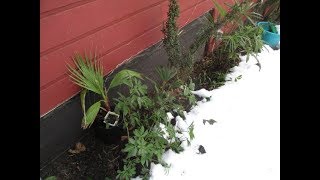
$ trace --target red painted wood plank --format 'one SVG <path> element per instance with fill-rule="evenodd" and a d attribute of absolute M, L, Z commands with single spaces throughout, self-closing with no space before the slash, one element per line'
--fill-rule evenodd
<path fill-rule="evenodd" d="M 108 26 L 120 20 L 128 15 L 132 16 L 134 14 L 130 14 L 158 3 L 164 0 L 147 0 L 149 1 L 141 0 L 130 1 L 124 0 L 98 0 L 93 2 L 67 10 L 57 14 L 44 18 L 40 20 L 40 52 L 42 53 L 48 51 L 49 49 L 71 40 L 88 32 L 94 31 L 90 33 L 93 34 L 95 29 L 99 30 L 99 27 Z"/>
<path fill-rule="evenodd" d="M 164 0 L 136 0 L 128 5 L 128 0 L 111 0 L 107 1 L 103 0 L 98 0 L 93 2 L 67 10 L 40 20 L 40 49 L 41 55 L 57 49 L 65 44 L 76 40 L 85 37 L 88 33 L 91 34 L 100 29 L 109 26 L 118 21 L 122 20 L 139 12 L 161 3 L 166 4 L 163 6 L 167 7 L 168 1 Z M 203 0 L 183 0 L 181 3 L 181 11 L 187 9 Z M 163 10 L 164 14 L 166 14 L 166 10 Z"/>
<path fill-rule="evenodd" d="M 189 7 L 189 8 L 185 13 L 186 15 L 181 16 L 178 20 L 179 28 L 181 28 L 183 27 L 203 14 L 208 11 L 212 8 L 212 4 L 211 0 L 206 0 L 202 1 L 198 0 L 198 2 L 193 6 Z"/>
<path fill-rule="evenodd" d="M 90 50 L 97 49 L 99 54 L 108 51 L 109 51 L 118 46 L 120 46 L 127 41 L 160 24 L 163 21 L 159 15 L 161 13 L 160 6 L 157 6 L 131 17 L 114 25 L 104 29 L 98 32 L 62 48 L 62 49 L 53 52 L 41 57 L 40 60 L 40 85 L 41 87 L 54 80 L 67 72 L 66 63 L 71 63 L 70 57 L 77 51 L 85 49 Z"/>
<path fill-rule="evenodd" d="M 60 77 L 67 72 L 66 63 L 71 63 L 71 57 L 74 53 L 80 49 L 87 49 L 88 51 L 96 49 L 101 53 L 112 50 L 114 48 L 122 44 L 126 41 L 143 32 L 163 22 L 166 18 L 162 20 L 159 16 L 160 11 L 159 6 L 155 6 L 148 10 L 140 13 L 116 24 L 100 31 L 64 47 L 58 50 L 43 56 L 40 59 L 40 87 L 45 88 L 48 83 L 52 83 Z M 190 4 L 187 6 L 182 6 L 185 8 L 194 9 Z M 199 0 L 195 0 L 194 3 L 199 3 Z M 187 21 L 181 25 L 185 25 Z M 210 3 L 209 0 L 205 2 Z"/>
<path fill-rule="evenodd" d="M 46 12 L 51 10 L 54 9 L 69 5 L 70 4 L 77 2 L 81 2 L 83 0 L 40 0 L 40 13 Z"/>
<path fill-rule="evenodd" d="M 157 27 L 130 42 L 130 43 L 115 50 L 105 55 L 102 59 L 105 69 L 106 73 L 110 71 L 116 67 L 120 63 L 125 59 L 137 54 L 140 51 L 148 47 L 157 42 L 161 39 L 162 35 L 161 30 L 163 24 L 159 24 Z M 44 89 L 40 90 L 40 110 L 41 116 L 66 100 L 70 98 L 74 95 L 78 93 L 78 87 L 72 84 L 66 74 L 62 79 Z M 201 3 L 194 11 L 193 8 L 189 9 L 181 14 L 179 21 L 182 24 L 186 22 L 189 18 L 189 22 L 190 22 L 210 9 L 213 5 L 208 1 Z"/>
<path fill-rule="evenodd" d="M 180 8 L 180 12 L 182 12 L 190 8 L 195 6 L 195 5 L 200 3 L 204 1 L 207 1 L 205 0 L 178 0 Z M 164 21 L 165 20 L 167 19 L 167 15 L 168 9 L 169 1 L 165 1 L 165 2 L 161 4 L 162 13 L 162 17 Z"/>

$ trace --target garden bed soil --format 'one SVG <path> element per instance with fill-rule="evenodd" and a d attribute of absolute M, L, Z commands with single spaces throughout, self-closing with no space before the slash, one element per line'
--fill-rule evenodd
<path fill-rule="evenodd" d="M 80 141 L 85 147 L 85 151 L 81 152 L 77 154 L 73 154 L 67 151 L 60 156 L 55 160 L 48 164 L 47 166 L 40 170 L 40 175 L 43 179 L 50 176 L 56 176 L 58 180 L 86 180 L 90 179 L 97 180 L 104 180 L 107 176 L 111 179 L 115 179 L 117 174 L 117 170 L 122 168 L 123 164 L 122 161 L 125 155 L 121 151 L 124 147 L 126 143 L 125 141 L 118 141 L 118 143 L 109 145 L 104 143 L 103 141 L 95 137 L 95 134 L 93 130 L 90 130 Z"/>
<path fill-rule="evenodd" d="M 43 179 L 50 176 L 56 176 L 58 180 L 82 180 L 82 179 L 86 180 L 90 179 L 95 180 L 105 180 L 106 177 L 113 179 L 115 179 L 117 174 L 117 170 L 122 169 L 123 165 L 123 159 L 125 158 L 125 154 L 121 151 L 125 146 L 127 139 L 122 137 L 127 135 L 125 129 L 123 131 L 121 123 L 114 127 L 110 126 L 106 130 L 106 125 L 103 121 L 103 119 L 106 114 L 104 111 L 100 111 L 91 127 L 88 129 L 88 133 L 82 138 L 81 137 L 79 147 L 84 146 L 85 151 L 78 151 L 75 143 L 74 147 L 66 151 L 56 159 L 51 162 L 40 170 L 40 175 Z M 108 121 L 112 124 L 116 121 L 116 116 L 109 116 Z"/>
<path fill-rule="evenodd" d="M 123 167 L 123 160 L 127 155 L 121 151 L 127 142 L 127 139 L 123 140 L 122 138 L 127 135 L 125 130 L 119 130 L 122 128 L 114 128 L 109 132 L 104 130 L 105 125 L 102 121 L 105 114 L 99 113 L 96 120 L 88 131 L 88 133 L 80 140 L 81 146 L 84 145 L 85 150 L 78 153 L 73 153 L 69 152 L 70 150 L 66 151 L 56 159 L 40 169 L 40 177 L 44 178 L 52 176 L 56 176 L 58 180 L 90 180 L 88 179 L 97 180 L 103 180 L 107 177 L 111 179 L 116 179 L 117 174 L 117 170 L 121 170 Z M 179 102 L 189 111 L 191 107 L 190 107 L 186 99 L 180 99 Z M 140 175 L 141 167 L 136 167 L 136 175 Z M 71 151 L 76 151 L 74 146 Z M 121 120 L 119 126 L 122 127 Z M 111 136 L 107 134 L 111 132 Z M 173 124 L 175 124 L 175 118 L 174 120 Z M 130 134 L 133 133 L 131 129 Z"/>

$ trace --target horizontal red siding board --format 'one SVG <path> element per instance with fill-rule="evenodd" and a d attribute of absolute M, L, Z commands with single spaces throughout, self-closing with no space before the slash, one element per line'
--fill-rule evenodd
<path fill-rule="evenodd" d="M 185 14 L 187 15 L 182 15 L 179 19 L 178 23 L 180 28 L 183 27 L 203 14 L 208 11 L 212 8 L 212 4 L 211 0 L 204 0 L 206 1 L 202 1 L 195 6 L 190 7 L 186 13 Z"/>
<path fill-rule="evenodd" d="M 40 86 L 43 86 L 48 83 L 54 80 L 67 72 L 65 66 L 66 62 L 71 63 L 70 55 L 71 57 L 75 51 L 80 51 L 86 48 L 93 49 L 97 48 L 100 52 L 98 54 L 103 53 L 126 42 L 126 41 L 131 39 L 160 24 L 163 21 L 159 15 L 161 12 L 160 6 L 156 6 L 146 11 L 140 13 L 125 20 L 111 26 L 71 44 L 51 53 L 40 58 Z"/>
<path fill-rule="evenodd" d="M 165 1 L 163 4 L 153 7 L 149 10 L 144 11 L 123 21 L 102 30 L 53 52 L 41 57 L 40 61 L 41 67 L 40 71 L 41 75 L 40 102 L 40 110 L 41 116 L 73 96 L 78 93 L 79 88 L 71 83 L 67 75 L 65 66 L 66 62 L 70 62 L 70 57 L 75 51 L 92 50 L 97 49 L 99 54 L 104 54 L 101 60 L 102 60 L 105 67 L 105 73 L 109 72 L 125 60 L 135 55 L 142 50 L 161 40 L 162 36 L 161 30 L 162 26 L 163 18 L 166 18 L 167 7 L 162 5 L 166 3 Z M 192 21 L 204 13 L 212 8 L 212 4 L 211 0 L 193 0 L 183 5 L 184 11 L 179 19 L 180 26 L 183 26 Z M 161 13 L 164 17 L 159 16 Z M 185 1 L 180 1 L 184 3 Z"/>
<path fill-rule="evenodd" d="M 99 0 L 89 3 L 84 6 L 76 7 L 42 19 L 40 21 L 40 45 L 40 49 L 41 55 L 45 54 L 53 50 L 62 46 L 67 42 L 84 37 L 88 33 L 94 33 L 94 31 L 105 26 L 109 26 L 127 16 L 131 16 L 138 12 L 146 9 L 147 8 L 152 8 L 149 6 L 155 6 L 161 3 L 164 8 L 163 11 L 163 18 L 165 18 L 167 11 L 168 1 L 162 0 L 134 0 L 136 1 L 128 6 L 128 0 L 111 0 L 107 1 L 103 0 Z M 181 6 L 181 12 L 204 0 L 183 0 Z"/>
<path fill-rule="evenodd" d="M 40 20 L 40 52 L 42 53 L 53 47 L 57 46 L 65 42 L 73 39 L 88 32 L 96 29 L 105 25 L 112 25 L 113 21 L 119 20 L 123 17 L 141 9 L 148 7 L 152 5 L 164 1 L 162 0 L 135 0 L 134 3 L 128 3 L 128 0 L 98 0 L 82 6 L 76 7 L 51 16 L 49 16 Z"/>
<path fill-rule="evenodd" d="M 131 39 L 137 35 L 142 33 L 147 30 L 156 26 L 162 23 L 164 20 L 159 17 L 160 9 L 158 5 L 149 9 L 116 24 L 108 27 L 104 29 L 73 43 L 63 47 L 61 49 L 40 57 L 40 85 L 41 89 L 42 89 L 51 84 L 58 79 L 67 72 L 66 63 L 71 63 L 71 57 L 76 51 L 83 50 L 85 47 L 88 51 L 90 50 L 97 49 L 101 53 L 107 52 L 120 45 L 126 41 Z M 197 2 L 198 6 L 204 3 L 210 4 L 210 1 L 201 1 L 202 3 Z M 196 9 L 190 5 L 188 6 L 183 6 L 190 8 L 187 10 Z M 181 25 L 185 25 L 187 21 L 180 23 Z M 185 16 L 190 18 L 191 14 Z"/>
<path fill-rule="evenodd" d="M 195 7 L 196 4 L 199 4 L 205 1 L 209 1 L 207 0 L 181 0 L 179 1 L 180 3 L 180 12 L 182 12 L 192 7 Z M 162 12 L 163 21 L 164 20 L 166 20 L 167 16 L 169 2 L 168 0 L 161 4 Z"/>
<path fill-rule="evenodd" d="M 54 9 L 58 8 L 63 7 L 76 2 L 80 2 L 84 0 L 41 0 L 40 3 L 40 13 L 47 12 Z"/>

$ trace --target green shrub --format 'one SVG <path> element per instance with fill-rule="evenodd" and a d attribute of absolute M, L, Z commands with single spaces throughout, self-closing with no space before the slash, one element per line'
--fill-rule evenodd
<path fill-rule="evenodd" d="M 222 38 L 222 43 L 220 47 L 222 50 L 228 53 L 228 57 L 233 60 L 239 57 L 239 53 L 245 54 L 247 55 L 247 59 L 248 61 L 250 55 L 256 57 L 263 45 L 262 37 L 263 29 L 257 26 L 253 26 L 247 25 L 249 26 L 241 26 L 236 30 L 230 34 L 228 35 L 223 35 Z"/>
<path fill-rule="evenodd" d="M 166 163 L 162 161 L 162 156 L 166 149 L 171 149 L 176 152 L 180 152 L 184 149 L 181 146 L 182 140 L 175 135 L 182 132 L 176 131 L 174 127 L 167 118 L 167 112 L 174 110 L 182 117 L 185 118 L 183 114 L 184 107 L 180 103 L 179 99 L 184 98 L 189 104 L 195 104 L 196 99 L 190 90 L 194 90 L 194 85 L 192 81 L 187 85 L 180 85 L 180 82 L 173 78 L 176 74 L 176 70 L 163 67 L 161 68 L 156 68 L 161 80 L 160 85 L 154 83 L 154 92 L 147 94 L 147 88 L 140 79 L 133 78 L 125 84 L 129 87 L 129 95 L 124 97 L 121 93 L 119 98 L 115 99 L 116 103 L 115 112 L 123 116 L 124 124 L 127 129 L 128 137 L 128 142 L 123 151 L 128 155 L 124 161 L 126 169 L 124 168 L 118 172 L 118 178 L 129 178 L 133 177 L 137 166 L 142 167 L 142 169 L 139 173 L 146 179 L 149 175 L 149 168 L 150 163 L 159 163 L 168 169 L 169 167 Z M 193 129 L 192 127 L 190 130 L 192 135 L 190 138 L 194 138 Z M 165 130 L 168 134 L 168 137 L 164 138 Z M 189 142 L 189 138 L 188 138 L 183 139 Z M 174 92 L 178 90 L 180 92 Z"/>
<path fill-rule="evenodd" d="M 196 40 L 194 42 L 190 47 L 191 54 L 194 54 L 199 48 L 201 46 L 208 42 L 211 37 L 218 39 L 221 37 L 219 30 L 223 27 L 230 24 L 234 24 L 234 27 L 241 26 L 244 24 L 243 20 L 244 18 L 248 20 L 254 25 L 256 19 L 261 19 L 261 15 L 257 13 L 252 11 L 257 5 L 257 3 L 255 3 L 250 0 L 244 0 L 240 2 L 236 0 L 234 0 L 234 4 L 232 5 L 226 3 L 230 10 L 228 11 L 223 8 L 216 0 L 212 0 L 218 12 L 218 16 L 216 22 L 211 15 L 206 15 L 206 21 L 203 28 L 201 28 L 197 34 Z"/>
<path fill-rule="evenodd" d="M 177 19 L 179 16 L 179 5 L 177 1 L 178 0 L 169 0 L 169 9 L 167 15 L 168 15 L 168 19 L 165 24 L 165 26 L 163 29 L 164 38 L 163 42 L 165 46 L 165 49 L 167 53 L 170 66 L 179 68 L 179 67 L 183 66 L 181 48 L 179 40 L 179 31 L 177 23 Z"/>
<path fill-rule="evenodd" d="M 257 6 L 256 11 L 260 12 L 263 16 L 263 21 L 267 21 L 276 23 L 280 23 L 280 0 L 261 0 L 259 4 L 259 6 Z"/>

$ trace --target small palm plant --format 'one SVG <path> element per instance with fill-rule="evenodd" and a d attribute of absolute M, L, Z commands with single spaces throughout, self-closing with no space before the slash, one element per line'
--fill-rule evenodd
<path fill-rule="evenodd" d="M 104 119 L 105 123 L 109 114 L 119 117 L 120 116 L 110 110 L 108 94 L 109 90 L 117 86 L 127 83 L 130 78 L 134 77 L 142 79 L 141 74 L 137 72 L 130 70 L 124 69 L 117 73 L 112 80 L 108 88 L 104 87 L 103 71 L 103 67 L 97 59 L 95 55 L 93 58 L 87 56 L 83 57 L 77 53 L 73 59 L 75 66 L 75 68 L 68 64 L 68 69 L 70 73 L 70 77 L 73 82 L 82 88 L 80 95 L 81 105 L 84 115 L 82 121 L 82 128 L 85 129 L 91 126 L 95 119 L 100 109 L 101 109 L 107 112 L 107 114 Z M 90 91 L 100 95 L 102 99 L 98 101 L 92 105 L 86 110 L 85 102 L 86 92 Z M 106 123 L 107 127 L 112 124 Z"/>

